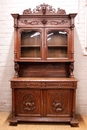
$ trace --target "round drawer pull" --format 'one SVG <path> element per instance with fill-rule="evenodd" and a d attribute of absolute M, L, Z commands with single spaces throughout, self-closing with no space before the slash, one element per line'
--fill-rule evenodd
<path fill-rule="evenodd" d="M 61 85 L 59 83 L 58 88 L 61 88 Z"/>

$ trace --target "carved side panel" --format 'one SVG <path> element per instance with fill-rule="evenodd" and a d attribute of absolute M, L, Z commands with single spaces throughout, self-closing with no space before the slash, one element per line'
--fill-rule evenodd
<path fill-rule="evenodd" d="M 35 116 L 33 115 L 37 116 L 35 115 L 40 116 L 41 114 L 41 104 L 40 106 L 41 102 L 41 99 L 40 90 L 33 90 L 23 89 L 19 89 L 17 90 L 16 91 L 16 108 L 17 106 L 16 110 L 16 114 L 21 116 L 21 115 L 25 114 L 27 116 L 32 116 L 30 115 Z"/>
<path fill-rule="evenodd" d="M 50 116 L 55 115 L 56 116 L 64 114 L 69 115 L 71 114 L 71 108 L 72 98 L 72 94 L 71 90 L 48 90 L 47 93 L 47 115 Z"/>

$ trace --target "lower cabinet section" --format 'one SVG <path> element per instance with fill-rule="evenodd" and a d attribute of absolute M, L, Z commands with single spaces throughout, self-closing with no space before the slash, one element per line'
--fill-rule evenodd
<path fill-rule="evenodd" d="M 38 90 L 34 89 L 34 90 L 32 89 L 28 90 L 30 89 L 25 89 L 21 88 L 23 89 L 15 89 L 15 108 L 16 106 L 15 112 L 16 116 L 48 116 L 48 117 L 52 116 L 56 117 L 54 116 L 71 116 L 71 111 L 73 99 L 72 101 L 72 90 L 56 90 L 58 89 L 52 90 Z"/>
<path fill-rule="evenodd" d="M 60 87 L 58 87 L 59 85 L 58 83 L 56 83 L 56 87 L 54 87 L 52 88 L 52 86 L 50 87 L 49 86 L 45 86 L 45 83 L 41 83 L 41 84 L 43 84 L 44 86 L 43 87 L 40 87 L 40 83 L 36 83 L 35 84 L 33 83 L 33 85 L 36 85 L 36 87 L 33 86 L 33 87 L 30 86 L 30 87 L 28 86 L 28 87 L 25 87 L 25 86 L 18 86 L 19 83 L 18 82 L 13 82 L 11 83 L 12 86 L 11 86 L 12 87 L 12 118 L 10 119 L 10 124 L 17 124 L 17 122 L 21 121 L 38 122 L 39 121 L 39 122 L 70 122 L 70 124 L 74 126 L 74 125 L 77 125 L 78 124 L 78 121 L 76 120 L 76 118 L 75 118 L 75 91 L 76 91 L 76 89 L 75 87 L 74 84 L 77 84 L 73 82 L 70 83 L 64 83 L 64 84 L 62 83 L 62 87 L 61 88 Z M 23 84 L 21 83 L 21 85 L 24 85 L 24 81 Z M 37 84 L 39 84 L 39 87 L 37 86 Z M 68 85 L 70 84 L 70 86 L 67 86 Z M 48 85 L 48 83 L 46 83 Z M 68 87 L 66 88 L 66 86 Z M 50 83 L 51 86 L 51 83 Z M 32 85 L 32 83 L 31 84 Z M 57 85 L 58 84 L 58 86 Z"/>

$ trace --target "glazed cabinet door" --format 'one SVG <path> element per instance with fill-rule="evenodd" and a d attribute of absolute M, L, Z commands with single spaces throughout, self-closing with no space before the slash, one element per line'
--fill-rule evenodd
<path fill-rule="evenodd" d="M 68 29 L 58 28 L 60 29 L 56 28 L 46 28 L 45 31 L 45 44 L 46 42 L 45 46 L 46 54 L 45 52 L 46 56 L 45 54 L 46 60 L 50 61 L 49 60 L 55 61 L 56 59 L 56 61 L 59 60 L 57 61 L 62 60 L 67 60 L 71 59 L 70 52 L 71 54 L 71 48 L 69 48 L 73 45 L 72 44 L 70 40 L 70 30 Z"/>
<path fill-rule="evenodd" d="M 44 101 L 45 99 L 44 103 L 45 102 L 44 106 L 45 104 L 44 109 L 45 107 L 44 116 L 52 117 L 53 115 L 54 117 L 59 116 L 63 117 L 64 116 L 68 117 L 71 116 L 72 110 L 72 101 L 73 103 L 72 96 L 72 90 L 70 89 L 71 90 L 65 89 L 61 89 L 63 90 L 57 89 L 52 90 L 54 89 L 49 89 L 51 90 L 46 90 L 44 94 L 45 96 L 45 97 Z"/>
<path fill-rule="evenodd" d="M 25 29 L 27 28 L 21 28 L 23 29 L 18 29 L 18 43 L 16 48 L 17 48 L 18 55 L 18 59 L 21 60 L 29 60 L 27 61 L 31 60 L 29 61 L 39 60 L 43 59 L 43 30 L 42 28 L 36 29 L 38 28 L 32 28 L 34 29 L 29 28 Z"/>
<path fill-rule="evenodd" d="M 25 117 L 34 116 L 39 116 L 37 117 L 42 116 L 43 110 L 41 102 L 42 104 L 42 94 L 41 90 L 37 90 L 33 89 L 35 90 L 31 90 L 24 88 L 26 89 L 15 89 L 15 102 L 16 106 L 15 104 L 16 109 L 15 107 L 16 111 L 16 116 L 27 116 Z"/>

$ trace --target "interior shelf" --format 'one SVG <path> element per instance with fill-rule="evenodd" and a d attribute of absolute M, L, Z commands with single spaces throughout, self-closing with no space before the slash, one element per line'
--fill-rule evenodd
<path fill-rule="evenodd" d="M 67 45 L 48 45 L 48 47 L 67 47 Z"/>
<path fill-rule="evenodd" d="M 40 45 L 21 45 L 21 47 L 40 47 Z"/>

